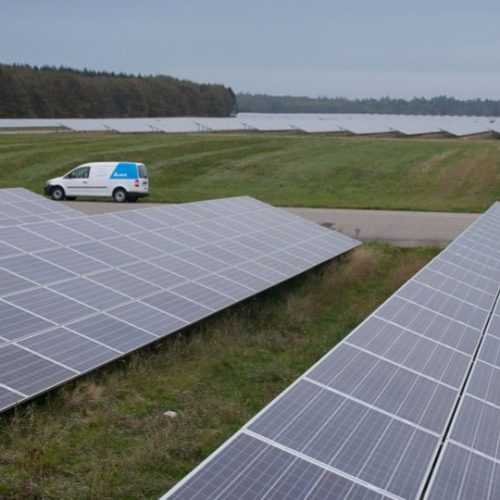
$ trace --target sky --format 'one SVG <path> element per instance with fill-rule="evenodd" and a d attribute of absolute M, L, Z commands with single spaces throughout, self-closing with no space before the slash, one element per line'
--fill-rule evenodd
<path fill-rule="evenodd" d="M 349 0 L 135 0 L 0 0 L 0 62 L 63 66 L 140 74 L 165 74 L 202 83 L 223 83 L 238 92 L 354 98 L 381 97 L 409 98 L 447 95 L 462 99 L 483 98 L 500 99 L 500 1 L 484 0 L 469 1 L 457 0 Z"/>

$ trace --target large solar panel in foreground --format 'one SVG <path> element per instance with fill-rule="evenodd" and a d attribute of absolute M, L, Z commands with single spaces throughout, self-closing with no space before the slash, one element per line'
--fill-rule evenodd
<path fill-rule="evenodd" d="M 331 351 L 170 492 L 166 497 L 179 499 L 336 498 L 394 498 L 470 499 L 500 497 L 500 306 L 498 302 L 500 279 L 500 204 L 495 204 L 467 230 L 402 287 Z"/>
<path fill-rule="evenodd" d="M 0 410 L 5 409 L 130 352 L 343 253 L 359 244 L 357 241 L 248 197 L 233 198 L 136 210 L 104 215 L 86 216 L 23 190 L 0 190 L 0 214 L 4 208 L 21 220 L 21 225 L 0 228 Z M 40 222 L 26 223 L 16 210 L 31 210 L 32 205 L 50 208 L 49 216 Z"/>

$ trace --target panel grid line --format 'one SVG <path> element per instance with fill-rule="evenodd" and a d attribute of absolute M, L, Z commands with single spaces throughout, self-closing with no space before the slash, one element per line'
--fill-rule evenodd
<path fill-rule="evenodd" d="M 332 472 L 353 482 L 353 483 L 361 485 L 390 499 L 397 500 L 403 500 L 402 497 L 397 496 L 385 490 L 376 487 L 372 484 L 350 475 L 341 470 L 324 463 L 325 462 L 318 461 L 308 455 L 303 454 L 299 452 L 267 438 L 248 429 L 246 429 L 241 432 L 269 445 L 277 448 L 310 463 L 311 463 L 327 471 Z"/>
<path fill-rule="evenodd" d="M 410 328 L 401 325 L 381 316 L 374 312 L 371 316 L 387 323 L 419 337 L 442 347 L 461 354 L 468 356 L 470 356 L 470 354 L 464 351 L 457 348 L 441 342 L 431 337 L 429 337 Z"/>
<path fill-rule="evenodd" d="M 412 300 L 400 295 L 397 292 L 393 295 L 396 296 L 400 299 L 419 307 L 433 313 L 443 317 L 461 324 L 469 328 L 476 330 L 477 332 L 481 332 L 482 330 L 475 327 L 467 324 L 462 321 L 440 312 L 430 308 L 426 306 Z"/>
<path fill-rule="evenodd" d="M 399 416 L 396 414 L 391 413 L 373 404 L 368 403 L 349 394 L 324 384 L 306 376 L 303 376 L 302 379 L 319 387 L 323 389 L 342 396 L 346 399 L 353 401 L 363 406 L 371 409 L 375 411 L 391 418 L 392 419 L 397 420 L 410 426 L 435 436 L 439 438 L 440 434 L 435 432 L 416 423 Z"/>
<path fill-rule="evenodd" d="M 456 391 L 458 389 L 450 385 L 435 378 L 401 364 L 394 361 L 383 356 L 368 350 L 350 342 L 348 340 L 344 340 L 344 345 L 348 345 L 360 351 L 370 355 L 393 365 L 397 367 L 429 380 L 435 383 Z"/>
<path fill-rule="evenodd" d="M 476 308 L 486 312 L 489 312 L 489 310 L 476 304 L 470 302 L 460 298 L 452 294 L 439 289 L 433 287 L 423 282 L 418 279 L 417 275 L 415 278 L 414 276 L 414 281 L 425 287 L 429 289 L 443 294 L 449 297 Z"/>
<path fill-rule="evenodd" d="M 448 279 L 467 286 L 473 289 L 490 296 L 493 298 L 496 296 L 494 294 L 487 291 L 479 288 L 475 286 L 470 283 L 466 282 L 455 277 L 452 277 L 436 269 L 432 269 L 433 272 L 442 276 Z M 492 284 L 496 284 L 496 282 L 495 281 L 485 277 L 484 279 L 485 279 L 491 282 Z M 417 273 L 414 278 L 417 280 L 418 276 L 421 273 Z M 471 272 L 470 269 L 469 272 Z"/>

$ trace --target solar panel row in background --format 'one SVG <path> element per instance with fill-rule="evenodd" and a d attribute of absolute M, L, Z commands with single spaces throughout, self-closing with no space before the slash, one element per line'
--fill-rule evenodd
<path fill-rule="evenodd" d="M 500 281 L 500 204 L 495 204 L 466 231 L 402 287 L 329 353 L 165 496 L 176 499 L 326 498 L 418 498 L 425 490 L 430 498 L 467 498 L 498 497 L 500 490 L 499 459 L 500 405 L 500 308 L 496 304 Z M 435 477 L 426 491 L 426 485 L 434 472 Z M 465 385 L 465 396 L 459 398 Z M 432 467 L 439 458 L 437 470 Z"/>
<path fill-rule="evenodd" d="M 346 133 L 358 135 L 375 134 L 399 134 L 403 135 L 442 134 L 458 137 L 488 133 L 500 134 L 500 121 L 495 117 L 406 115 L 360 114 L 293 114 L 241 113 L 234 117 L 223 118 L 201 117 L 141 118 L 63 119 L 0 119 L 0 129 L 44 128 L 65 129 L 76 131 L 114 131 L 120 133 L 147 133 L 154 132 L 177 133 L 213 131 L 242 131 L 246 130 L 269 131 L 299 131 L 307 133 Z"/>
<path fill-rule="evenodd" d="M 51 210 L 50 215 L 54 220 L 0 228 L 0 409 L 5 409 L 143 346 L 345 252 L 358 245 L 357 241 L 248 197 L 241 197 L 136 210 L 104 215 L 83 216 L 60 205 L 60 217 L 52 217 L 58 210 Z M 0 201 L 3 205 L 18 208 L 17 196 L 23 198 L 22 209 L 33 204 L 45 206 L 44 200 L 24 190 L 0 190 Z"/>

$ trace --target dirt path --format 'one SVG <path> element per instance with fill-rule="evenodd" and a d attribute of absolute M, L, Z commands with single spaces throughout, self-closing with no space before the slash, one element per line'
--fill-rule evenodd
<path fill-rule="evenodd" d="M 299 208 L 285 208 L 290 212 L 364 241 L 382 240 L 401 246 L 440 245 L 445 245 L 451 241 L 457 236 L 477 218 L 479 214 L 463 213 L 417 212 L 374 210 L 331 209 Z M 155 206 L 160 204 L 140 202 L 135 204 L 119 204 L 111 202 L 90 202 L 74 201 L 64 203 L 86 214 L 95 214 Z"/>

